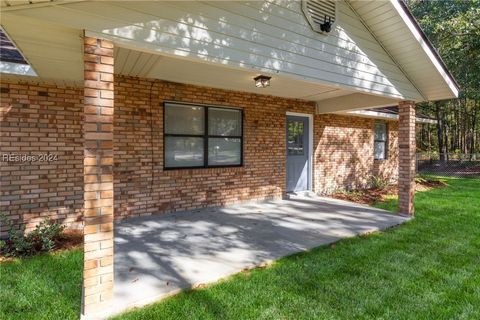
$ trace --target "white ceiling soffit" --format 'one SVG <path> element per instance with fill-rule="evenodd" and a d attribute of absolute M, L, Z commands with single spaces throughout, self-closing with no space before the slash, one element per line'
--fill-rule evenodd
<path fill-rule="evenodd" d="M 211 62 L 225 66 L 239 67 L 260 73 L 282 74 L 294 81 L 304 80 L 332 86 L 338 89 L 419 101 L 423 99 L 416 89 L 358 20 L 352 17 L 351 9 L 342 1 L 346 21 L 343 28 L 336 28 L 322 41 L 315 41 L 320 35 L 313 32 L 301 11 L 300 2 L 290 1 L 240 2 L 168 2 L 162 8 L 151 2 L 96 1 L 58 4 L 56 0 L 50 7 L 15 10 L 7 13 L 14 19 L 21 17 L 36 19 L 79 30 L 85 29 L 87 35 L 104 37 L 113 40 L 116 45 L 152 53 L 189 58 L 196 61 Z M 224 27 L 223 15 L 228 16 L 235 28 Z M 269 3 L 269 12 L 258 7 Z M 198 20 L 205 20 L 205 26 L 197 25 Z M 279 47 L 281 52 L 272 51 L 269 47 Z M 261 24 L 263 32 L 255 31 Z M 323 50 L 327 54 L 318 54 L 318 50 Z M 248 46 L 252 41 L 257 47 Z M 190 10 L 194 16 L 190 22 Z M 237 9 L 241 9 L 243 13 L 237 13 Z M 263 21 L 271 16 L 267 23 Z"/>
<path fill-rule="evenodd" d="M 311 100 L 319 100 L 351 94 L 353 92 L 330 86 L 324 86 L 312 82 L 291 80 L 287 77 L 271 74 L 272 78 L 271 86 L 264 88 L 255 87 L 253 78 L 260 74 L 252 70 L 237 68 L 228 68 L 211 63 L 203 63 L 145 52 L 117 46 L 114 51 L 115 73 L 128 76 L 156 79 L 201 86 L 205 86 L 228 90 L 232 90 L 280 97 Z"/>
<path fill-rule="evenodd" d="M 399 102 L 395 99 L 379 96 L 370 95 L 359 93 L 351 93 L 353 94 L 344 95 L 339 97 L 335 97 L 323 100 L 317 102 L 316 110 L 317 114 L 337 112 L 343 111 L 358 110 L 369 108 L 374 108 L 385 107 L 395 105 Z"/>
<path fill-rule="evenodd" d="M 2 79 L 11 80 L 55 83 L 59 85 L 83 85 L 83 59 L 82 50 L 83 42 L 81 37 L 82 33 L 80 30 L 64 27 L 53 23 L 35 19 L 30 19 L 20 16 L 3 14 L 1 18 L 2 25 L 10 37 L 14 40 L 17 47 L 24 55 L 38 76 L 33 79 L 16 74 L 10 74 L 2 73 Z"/>
<path fill-rule="evenodd" d="M 416 21 L 401 0 L 349 0 L 350 4 L 366 26 L 385 49 L 423 96 L 427 100 L 440 100 L 458 97 L 459 91 L 458 85 L 453 77 L 449 72 L 440 57 L 418 25 Z"/>

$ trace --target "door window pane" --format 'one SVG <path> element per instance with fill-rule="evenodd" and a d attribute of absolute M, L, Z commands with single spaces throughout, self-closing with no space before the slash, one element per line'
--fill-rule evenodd
<path fill-rule="evenodd" d="M 208 143 L 208 165 L 214 166 L 229 165 L 241 165 L 241 139 L 227 138 L 209 138 Z"/>
<path fill-rule="evenodd" d="M 232 109 L 208 108 L 208 131 L 209 135 L 220 136 L 235 136 L 239 137 L 242 133 L 242 114 L 240 110 Z"/>
<path fill-rule="evenodd" d="M 304 139 L 303 137 L 304 133 L 304 125 L 303 121 L 288 121 L 288 136 L 287 145 L 288 155 L 304 155 L 304 147 L 303 143 Z"/>
<path fill-rule="evenodd" d="M 165 167 L 173 168 L 174 167 L 185 167 L 204 166 L 204 139 L 201 137 L 179 137 L 167 136 L 165 139 Z"/>
<path fill-rule="evenodd" d="M 165 134 L 176 134 L 199 135 L 204 135 L 204 108 L 199 106 L 184 105 L 178 104 L 165 104 Z"/>

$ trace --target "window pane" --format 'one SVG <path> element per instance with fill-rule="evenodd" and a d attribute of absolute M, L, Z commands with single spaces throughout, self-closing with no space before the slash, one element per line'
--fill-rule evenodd
<path fill-rule="evenodd" d="M 241 165 L 241 139 L 223 138 L 209 138 L 208 163 L 210 165 Z"/>
<path fill-rule="evenodd" d="M 241 136 L 242 132 L 242 115 L 241 110 L 229 109 L 213 108 L 209 108 L 208 111 L 209 112 L 208 117 L 209 135 L 226 136 Z"/>
<path fill-rule="evenodd" d="M 374 145 L 374 159 L 378 159 L 377 160 L 381 159 L 385 159 L 385 142 L 375 142 Z"/>
<path fill-rule="evenodd" d="M 165 104 L 165 133 L 170 134 L 179 134 L 200 135 L 204 135 L 204 107 L 194 106 L 189 105 L 171 104 Z"/>
<path fill-rule="evenodd" d="M 165 139 L 165 167 L 181 167 L 204 166 L 204 142 L 203 138 L 197 137 L 173 137 L 167 136 Z"/>
<path fill-rule="evenodd" d="M 375 124 L 375 140 L 378 141 L 386 141 L 387 138 L 386 133 L 386 123 L 382 122 L 378 122 L 376 123 Z"/>
<path fill-rule="evenodd" d="M 303 137 L 304 131 L 304 121 L 288 121 L 288 138 L 287 145 L 288 155 L 304 155 L 304 147 L 303 143 L 304 139 Z"/>

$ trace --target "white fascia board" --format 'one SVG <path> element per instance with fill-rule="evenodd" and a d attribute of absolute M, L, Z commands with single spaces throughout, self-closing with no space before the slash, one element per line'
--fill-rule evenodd
<path fill-rule="evenodd" d="M 398 120 L 399 118 L 398 114 L 393 114 L 375 111 L 367 110 L 353 110 L 355 111 L 350 111 L 343 114 L 347 114 L 352 115 L 363 117 L 370 118 L 382 119 L 389 120 Z"/>
<path fill-rule="evenodd" d="M 379 119 L 386 120 L 396 120 L 400 119 L 398 114 L 394 114 L 369 110 L 353 110 L 355 111 L 344 112 L 340 112 L 337 114 L 349 115 L 367 118 Z M 436 124 L 437 122 L 436 120 L 416 117 L 416 122 L 419 123 L 423 123 Z"/>
<path fill-rule="evenodd" d="M 38 76 L 37 74 L 30 65 L 10 62 L 0 61 L 0 73 L 14 74 L 18 75 L 29 76 Z"/>
<path fill-rule="evenodd" d="M 429 46 L 426 42 L 413 22 L 410 17 L 405 10 L 400 2 L 401 0 L 389 0 L 392 4 L 396 11 L 417 41 L 435 67 L 438 72 L 442 77 L 448 86 L 453 95 L 452 98 L 455 98 L 459 96 L 459 91 L 454 81 L 447 72 L 446 73 L 443 67 L 443 64 Z"/>
<path fill-rule="evenodd" d="M 437 120 L 424 118 L 418 118 L 417 116 L 416 121 L 417 123 L 421 123 L 436 124 L 437 122 Z"/>

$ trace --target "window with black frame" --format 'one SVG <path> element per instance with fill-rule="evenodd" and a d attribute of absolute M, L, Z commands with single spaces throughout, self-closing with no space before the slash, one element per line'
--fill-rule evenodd
<path fill-rule="evenodd" d="M 377 121 L 376 123 L 375 121 L 374 142 L 374 159 L 377 160 L 382 160 L 387 159 L 388 145 L 388 140 L 387 123 L 382 121 Z"/>
<path fill-rule="evenodd" d="M 243 132 L 242 126 L 243 118 L 242 110 L 238 109 L 177 103 L 164 103 L 164 167 L 168 169 L 189 168 L 242 166 Z"/>

